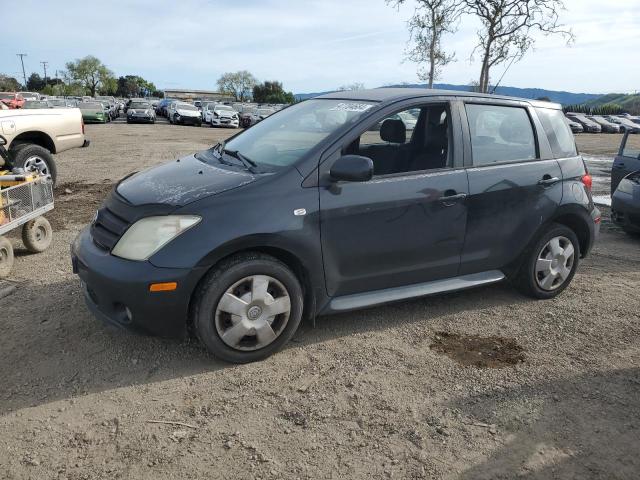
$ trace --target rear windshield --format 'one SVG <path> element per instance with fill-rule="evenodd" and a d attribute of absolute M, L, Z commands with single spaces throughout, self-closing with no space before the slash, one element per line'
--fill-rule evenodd
<path fill-rule="evenodd" d="M 536 108 L 538 115 L 548 139 L 555 158 L 575 157 L 578 154 L 574 137 L 562 111 L 553 109 L 543 108 Z"/>
<path fill-rule="evenodd" d="M 103 108 L 102 104 L 93 102 L 81 102 L 83 103 L 79 103 L 78 107 L 81 109 L 101 109 Z"/>

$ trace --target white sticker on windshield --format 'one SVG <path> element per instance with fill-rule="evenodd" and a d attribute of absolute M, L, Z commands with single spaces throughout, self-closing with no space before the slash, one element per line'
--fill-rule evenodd
<path fill-rule="evenodd" d="M 362 103 L 348 102 L 340 103 L 329 109 L 329 110 L 334 111 L 361 112 L 363 112 L 369 109 L 373 106 L 372 104 Z"/>

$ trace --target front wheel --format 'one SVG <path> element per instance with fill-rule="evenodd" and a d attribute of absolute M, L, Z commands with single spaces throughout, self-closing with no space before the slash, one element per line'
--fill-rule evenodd
<path fill-rule="evenodd" d="M 519 271 L 514 279 L 515 286 L 524 294 L 537 299 L 548 299 L 556 297 L 570 284 L 578 267 L 580 254 L 580 246 L 576 234 L 567 226 L 559 224 L 551 224 L 540 236 L 536 243 L 523 254 L 523 261 Z"/>
<path fill-rule="evenodd" d="M 53 233 L 51 225 L 47 219 L 43 217 L 39 217 L 24 224 L 22 231 L 22 239 L 27 250 L 33 253 L 40 253 L 46 250 L 50 245 L 52 241 Z"/>
<path fill-rule="evenodd" d="M 24 144 L 16 147 L 11 152 L 13 167 L 18 168 L 22 168 L 28 171 L 36 171 L 44 175 L 50 175 L 55 186 L 57 176 L 57 170 L 55 162 L 51 153 L 46 148 L 33 144 Z"/>
<path fill-rule="evenodd" d="M 214 356 L 231 363 L 245 363 L 264 359 L 279 350 L 294 335 L 301 321 L 303 310 L 303 292 L 298 279 L 286 265 L 271 256 L 255 253 L 251 253 L 234 257 L 226 261 L 207 275 L 196 292 L 194 300 L 193 321 L 196 334 Z"/>

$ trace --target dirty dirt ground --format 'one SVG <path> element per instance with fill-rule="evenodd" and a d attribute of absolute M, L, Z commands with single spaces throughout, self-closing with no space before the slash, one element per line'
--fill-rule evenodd
<path fill-rule="evenodd" d="M 636 479 L 640 468 L 640 240 L 624 234 L 604 219 L 602 236 L 592 255 L 583 261 L 571 287 L 555 301 L 536 302 L 521 296 L 506 284 L 318 319 L 316 328 L 305 324 L 285 350 L 260 363 L 238 366 L 219 363 L 194 341 L 171 341 L 137 336 L 100 325 L 87 311 L 69 261 L 69 243 L 90 218 L 115 181 L 129 173 L 204 148 L 234 132 L 207 128 L 113 124 L 86 127 L 91 147 L 60 154 L 56 210 L 49 215 L 56 230 L 53 246 L 40 256 L 25 253 L 18 238 L 12 239 L 19 255 L 11 278 L 18 291 L 0 303 L 0 479 L 196 479 L 357 478 L 517 479 Z M 598 156 L 615 152 L 619 136 L 578 136 L 582 150 Z"/>

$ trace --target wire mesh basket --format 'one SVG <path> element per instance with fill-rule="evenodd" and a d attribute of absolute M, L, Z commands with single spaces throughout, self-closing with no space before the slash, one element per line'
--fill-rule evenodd
<path fill-rule="evenodd" d="M 54 206 L 53 189 L 53 184 L 50 178 L 46 177 L 41 177 L 17 185 L 1 189 L 0 192 L 0 235 L 17 227 L 52 210 Z"/>

